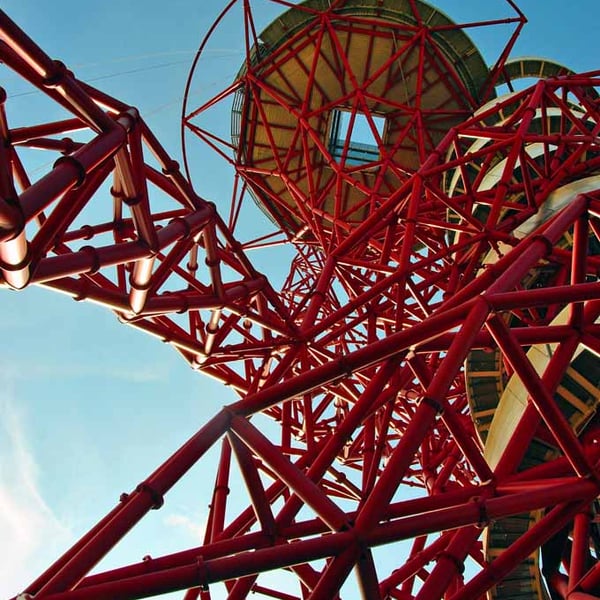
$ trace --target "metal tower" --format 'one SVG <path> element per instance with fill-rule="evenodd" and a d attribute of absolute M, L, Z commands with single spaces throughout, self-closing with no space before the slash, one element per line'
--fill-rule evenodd
<path fill-rule="evenodd" d="M 0 113 L 0 265 L 3 286 L 18 289 L 38 284 L 107 306 L 126 323 L 169 342 L 191 366 L 234 388 L 240 399 L 221 410 L 26 589 L 19 599 L 86 600 L 143 598 L 185 589 L 185 600 L 258 597 L 286 600 L 357 598 L 373 600 L 592 599 L 600 596 L 598 512 L 600 437 L 596 412 L 600 398 L 600 99 L 600 72 L 578 75 L 548 60 L 508 58 L 526 18 L 511 0 L 507 0 L 508 19 L 458 24 L 422 0 L 268 0 L 284 11 L 266 30 L 257 31 L 251 2 L 231 0 L 202 44 L 186 90 L 182 131 L 200 139 L 230 163 L 236 176 L 228 215 L 199 196 L 135 110 L 78 80 L 62 64 L 52 60 L 5 15 L 0 15 L 0 59 L 71 113 L 70 119 L 11 129 L 3 104 Z M 91 570 L 150 510 L 160 508 L 168 491 L 198 462 L 215 478 L 204 545 L 99 573 Z M 193 83 L 214 30 L 234 10 L 239 11 L 246 49 L 244 62 L 228 88 L 198 101 Z M 466 32 L 502 22 L 515 28 L 496 64 L 488 67 Z M 290 273 L 280 287 L 256 269 L 248 252 L 269 247 L 273 262 L 291 259 Z M 32 185 L 20 153 L 31 146 L 60 154 L 49 173 Z M 248 241 L 237 235 L 249 205 L 256 204 L 271 222 L 273 232 Z M 231 129 L 222 135 L 218 116 L 223 105 L 231 115 Z M 274 569 L 286 573 L 279 587 L 263 576 Z M 204 456 L 213 445 L 220 448 L 220 460 L 212 466 Z M 515 90 L 513 81 L 534 77 L 534 86 Z M 191 177 L 194 147 L 185 152 Z"/>

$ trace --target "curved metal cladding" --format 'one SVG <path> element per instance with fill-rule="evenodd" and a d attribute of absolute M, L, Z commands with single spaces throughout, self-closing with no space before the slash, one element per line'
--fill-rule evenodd
<path fill-rule="evenodd" d="M 465 364 L 465 376 L 471 413 L 483 444 L 486 459 L 492 467 L 496 468 L 527 408 L 529 394 L 525 384 L 504 361 L 500 350 L 496 348 L 471 352 Z M 598 355 L 579 345 L 562 379 L 557 378 L 554 400 L 575 434 L 579 437 L 594 418 L 600 401 L 600 361 Z M 543 552 L 537 550 L 488 593 L 491 598 L 548 598 L 539 565 Z M 518 227 L 514 233 L 522 239 L 541 222 L 574 200 L 579 193 L 598 189 L 600 182 L 596 166 L 575 177 L 569 177 L 549 195 L 542 210 Z M 543 515 L 539 510 L 501 520 L 489 525 L 484 534 L 484 546 L 488 559 L 493 559 L 536 524 Z M 573 75 L 572 71 L 552 61 L 534 58 L 526 58 L 506 62 L 502 82 L 512 82 L 522 78 L 540 78 Z M 556 458 L 561 452 L 555 441 L 541 429 L 520 452 L 522 456 L 519 468 L 525 470 Z M 556 107 L 545 111 L 537 110 L 530 125 L 535 131 L 559 135 L 562 129 L 564 114 Z M 557 266 L 547 262 L 530 271 L 521 284 L 528 289 L 551 286 L 558 274 Z M 537 373 L 545 373 L 556 348 L 554 344 L 528 346 L 527 357 Z M 499 124 L 510 121 L 511 115 L 520 108 L 520 101 L 510 102 L 517 94 L 513 92 L 504 98 L 504 108 L 493 115 Z M 493 188 L 497 183 L 496 176 L 505 159 L 500 159 L 490 173 L 478 181 L 479 189 Z M 539 164 L 542 147 L 533 142 L 523 146 L 523 153 Z M 521 182 L 526 175 L 525 165 L 521 161 L 514 166 L 513 179 Z M 502 250 L 495 250 L 486 255 L 483 264 L 489 266 L 498 260 Z M 596 255 L 600 249 L 594 235 L 587 241 L 589 254 Z M 483 220 L 489 209 L 483 204 L 474 207 L 474 215 Z M 559 561 L 550 553 L 558 551 L 549 542 L 544 563 Z M 558 242 L 562 248 L 571 249 L 572 233 L 568 233 Z M 564 310 L 554 318 L 553 324 L 569 322 L 568 311 Z M 510 315 L 505 318 L 511 327 L 522 325 L 520 315 Z M 471 152 L 477 152 L 486 144 L 484 140 L 473 141 Z M 579 106 L 572 106 L 573 110 L 585 121 L 585 111 Z M 524 201 L 519 191 L 511 198 L 516 204 Z M 588 89 L 590 97 L 597 97 L 595 89 Z M 547 150 L 555 157 L 556 146 Z M 449 186 L 453 187 L 458 179 L 455 175 Z M 586 127 L 593 128 L 594 122 L 588 122 Z M 596 280 L 595 275 L 589 275 L 589 280 Z"/>
<path fill-rule="evenodd" d="M 189 77 L 182 126 L 227 160 L 235 172 L 230 203 L 212 204 L 199 196 L 135 110 L 82 82 L 48 55 L 0 12 L 0 59 L 69 114 L 64 120 L 15 128 L 10 126 L 10 98 L 0 106 L 0 285 L 17 289 L 37 284 L 106 306 L 123 321 L 172 345 L 191 366 L 229 386 L 238 395 L 128 494 L 123 494 L 115 508 L 24 590 L 21 600 L 130 600 L 184 591 L 186 600 L 242 599 L 253 595 L 284 600 L 542 600 L 598 598 L 600 579 L 597 500 L 600 489 L 600 282 L 600 72 L 578 75 L 548 60 L 507 58 L 526 19 L 511 0 L 505 3 L 512 16 L 489 22 L 458 24 L 420 0 L 310 0 L 296 5 L 285 0 L 263 0 L 286 11 L 258 35 L 253 0 L 230 0 L 201 45 L 199 60 L 219 25 L 237 8 L 246 56 L 232 84 L 195 106 Z M 96 566 L 147 513 L 169 501 L 168 492 L 197 464 L 203 473 L 197 496 L 210 507 L 201 545 L 96 572 Z M 489 69 L 464 31 L 500 23 L 515 27 L 500 58 Z M 48 174 L 32 183 L 21 152 L 33 147 L 60 156 Z M 281 285 L 257 271 L 250 251 L 268 250 L 271 264 L 292 255 L 289 273 Z M 270 219 L 270 231 L 257 234 L 245 221 L 257 202 Z M 515 79 L 535 77 L 534 86 L 514 90 Z M 232 111 L 232 130 L 213 117 Z M 109 179 L 112 205 L 105 202 Z"/>

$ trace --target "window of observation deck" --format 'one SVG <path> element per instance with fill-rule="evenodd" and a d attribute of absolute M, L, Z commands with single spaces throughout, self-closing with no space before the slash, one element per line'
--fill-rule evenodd
<path fill-rule="evenodd" d="M 380 159 L 380 149 L 375 135 L 365 114 L 357 111 L 352 124 L 352 113 L 347 110 L 334 109 L 332 113 L 329 134 L 329 140 L 328 149 L 335 161 L 341 164 L 347 144 L 347 152 L 345 156 L 345 164 L 351 166 L 365 165 Z M 380 139 L 384 138 L 386 118 L 375 115 L 371 115 L 375 129 Z"/>

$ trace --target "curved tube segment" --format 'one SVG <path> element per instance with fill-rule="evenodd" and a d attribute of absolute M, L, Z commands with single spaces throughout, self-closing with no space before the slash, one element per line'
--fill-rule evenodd
<path fill-rule="evenodd" d="M 31 274 L 30 271 L 30 259 L 29 248 L 25 232 L 21 231 L 16 237 L 0 242 L 0 268 L 4 279 L 9 286 L 15 289 L 23 289 L 29 282 Z"/>

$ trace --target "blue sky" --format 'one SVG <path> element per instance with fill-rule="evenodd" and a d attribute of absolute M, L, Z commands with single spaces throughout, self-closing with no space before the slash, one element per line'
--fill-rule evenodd
<path fill-rule="evenodd" d="M 231 391 L 191 371 L 172 349 L 118 323 L 113 315 L 96 306 L 80 304 L 41 289 L 29 289 L 21 293 L 3 291 L 0 298 L 0 424 L 0 558 L 7 575 L 0 579 L 0 595 L 7 598 L 25 585 L 114 505 L 121 492 L 131 490 L 221 406 L 232 400 Z M 167 4 L 153 0 L 55 1 L 50 4 L 34 0 L 4 0 L 2 8 L 52 56 L 65 62 L 79 77 L 137 107 L 172 155 L 179 157 L 179 117 L 183 87 L 194 51 L 225 0 L 172 0 Z M 596 45 L 600 35 L 600 11 L 595 0 L 524 0 L 519 4 L 530 19 L 514 54 L 553 58 L 580 72 L 598 67 Z M 160 554 L 199 543 L 208 498 L 199 493 L 214 476 L 197 470 L 169 495 L 167 504 L 129 537 L 105 565 L 138 560 L 145 554 Z M 205 62 L 204 85 L 217 89 L 230 81 L 241 56 L 242 31 L 227 23 L 217 46 Z M 2 82 L 9 92 L 9 121 L 18 124 L 55 118 L 28 87 L 3 69 Z M 208 150 L 197 150 L 193 179 L 199 193 L 226 207 L 232 181 L 225 170 L 216 171 Z M 502 0 L 444 0 L 437 4 L 456 21 L 511 15 Z M 472 33 L 487 61 L 492 61 L 507 35 L 502 27 Z M 279 11 L 273 5 L 259 13 L 266 20 Z M 41 161 L 38 175 L 50 167 Z"/>

